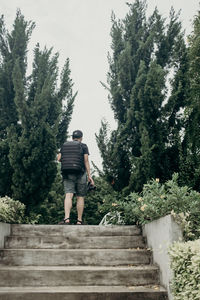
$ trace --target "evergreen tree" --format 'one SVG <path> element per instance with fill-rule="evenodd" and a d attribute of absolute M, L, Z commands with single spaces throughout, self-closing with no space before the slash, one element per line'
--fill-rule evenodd
<path fill-rule="evenodd" d="M 184 138 L 182 145 L 181 166 L 181 182 L 190 186 L 200 191 L 200 125 L 200 59 L 199 55 L 200 51 L 200 11 L 194 18 L 193 26 L 193 30 L 192 34 L 188 37 L 189 45 L 189 71 L 187 74 L 189 85 L 189 92 L 188 99 L 185 112 L 186 120 L 186 128 Z"/>
<path fill-rule="evenodd" d="M 131 153 L 132 161 L 132 170 L 129 185 L 129 189 L 133 189 L 140 190 L 143 184 L 153 177 L 159 177 L 162 172 L 165 137 L 166 137 L 165 130 L 165 125 L 160 117 L 160 112 L 159 110 L 164 100 L 164 96 L 162 92 L 164 88 L 165 72 L 155 61 L 150 64 L 148 72 L 144 62 L 142 60 L 138 73 L 137 80 L 133 89 L 131 101 L 133 103 L 130 107 L 126 125 L 129 132 L 131 132 L 130 136 L 133 142 L 129 141 L 129 146 L 134 150 L 134 137 L 137 133 L 139 140 L 137 144 L 139 148 Z M 134 101 L 136 98 L 138 102 L 138 111 L 134 110 Z M 131 131 L 132 128 L 137 128 L 137 132 Z"/>
<path fill-rule="evenodd" d="M 8 32 L 5 27 L 4 17 L 1 15 L 0 22 L 0 166 L 1 164 L 0 173 L 0 196 L 8 195 L 12 195 L 11 188 L 11 180 L 13 171 L 10 165 L 8 157 L 9 149 L 8 141 L 7 136 L 7 130 L 13 123 L 17 132 L 21 131 L 18 125 L 18 114 L 14 100 L 15 95 L 14 88 L 13 80 L 12 76 L 16 60 L 19 60 L 19 65 L 23 80 L 25 85 L 25 75 L 27 64 L 27 47 L 32 31 L 35 26 L 33 22 L 29 22 L 25 21 L 24 17 L 19 10 L 17 10 L 16 19 L 15 19 L 11 33 Z"/>
<path fill-rule="evenodd" d="M 76 96 L 72 91 L 73 83 L 70 77 L 69 59 L 67 59 L 60 77 L 60 86 L 58 86 L 58 53 L 52 55 L 52 49 L 47 49 L 41 50 L 38 43 L 34 50 L 33 70 L 30 76 L 26 78 L 26 56 L 15 55 L 11 55 L 12 59 L 12 67 L 7 75 L 10 81 L 12 89 L 12 94 L 8 100 L 8 96 L 6 88 L 0 90 L 6 95 L 2 100 L 2 108 L 8 101 L 15 110 L 13 117 L 9 116 L 10 122 L 4 126 L 4 136 L 1 142 L 7 146 L 7 153 L 5 153 L 9 160 L 4 166 L 3 173 L 9 165 L 11 170 L 9 177 L 4 179 L 5 185 L 9 183 L 11 187 L 9 192 L 13 198 L 17 199 L 26 204 L 28 211 L 45 199 L 48 195 L 57 173 L 56 156 L 57 150 L 66 138 L 68 133 L 68 127 L 72 114 L 74 101 Z M 28 38 L 33 28 L 33 23 L 28 23 L 24 21 L 24 17 L 18 11 L 17 18 L 21 18 L 24 22 L 24 29 L 29 25 Z M 17 46 L 26 49 L 25 39 L 21 39 L 15 46 L 17 54 L 19 50 Z M 4 75 L 4 65 L 2 64 L 1 79 Z M 19 36 L 21 32 L 17 26 L 18 31 L 16 35 Z M 2 110 L 5 115 L 5 123 L 7 112 Z M 11 36 L 7 33 L 8 39 Z M 2 194 L 6 192 L 2 190 Z"/>
<path fill-rule="evenodd" d="M 105 126 L 101 128 L 97 140 L 103 160 L 103 168 L 108 180 L 113 183 L 113 187 L 117 190 L 125 188 L 126 192 L 132 190 L 140 191 L 144 183 L 151 178 L 159 177 L 163 181 L 169 178 L 178 168 L 177 162 L 174 166 L 173 161 L 178 161 L 179 155 L 177 140 L 180 134 L 182 123 L 178 125 L 172 117 L 176 118 L 184 104 L 183 90 L 177 93 L 175 87 L 185 83 L 185 79 L 181 77 L 187 64 L 183 62 L 187 53 L 179 20 L 173 9 L 171 9 L 168 25 L 155 8 L 152 15 L 147 20 L 146 15 L 146 1 L 137 0 L 134 4 L 129 4 L 130 11 L 123 20 L 117 20 L 113 14 L 112 19 L 113 24 L 111 31 L 113 56 L 109 55 L 109 61 L 110 69 L 108 73 L 108 80 L 109 100 L 118 126 L 117 130 L 113 131 L 110 138 L 106 137 Z M 171 84 L 174 88 L 171 94 L 171 99 L 167 94 L 167 79 L 173 70 L 174 74 Z"/>
<path fill-rule="evenodd" d="M 74 97 L 69 89 L 71 89 L 69 75 L 69 65 L 68 60 L 63 70 L 60 89 L 57 90 L 57 76 L 58 71 L 57 67 L 58 53 L 51 57 L 52 49 L 41 51 L 37 44 L 35 51 L 32 76 L 29 80 L 28 88 L 24 88 L 23 81 L 18 63 L 15 68 L 13 76 L 16 95 L 15 96 L 15 101 L 21 123 L 21 136 L 17 135 L 14 126 L 9 131 L 10 144 L 10 151 L 9 155 L 10 163 L 14 170 L 12 183 L 13 197 L 21 201 L 26 204 L 28 209 L 32 209 L 32 206 L 36 205 L 47 197 L 55 178 L 57 172 L 56 159 L 57 146 L 60 141 L 59 124 L 61 128 L 60 118 L 65 113 L 70 120 L 70 112 L 62 111 L 62 101 L 70 94 L 68 105 L 73 105 Z M 66 129 L 65 134 L 62 138 L 66 138 Z"/>

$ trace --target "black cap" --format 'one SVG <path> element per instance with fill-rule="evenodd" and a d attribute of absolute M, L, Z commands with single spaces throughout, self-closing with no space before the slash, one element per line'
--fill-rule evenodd
<path fill-rule="evenodd" d="M 83 137 L 83 135 L 82 131 L 78 130 L 75 130 L 72 135 L 73 140 L 74 139 L 77 138 L 78 139 Z"/>

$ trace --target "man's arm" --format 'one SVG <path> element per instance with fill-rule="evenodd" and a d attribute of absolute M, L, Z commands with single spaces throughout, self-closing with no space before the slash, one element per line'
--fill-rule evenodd
<path fill-rule="evenodd" d="M 61 159 L 61 153 L 58 153 L 57 158 L 57 159 L 60 163 Z"/>
<path fill-rule="evenodd" d="M 94 185 L 94 182 L 91 176 L 90 171 L 90 166 L 89 161 L 88 154 L 84 154 L 84 162 L 88 177 L 88 181 L 91 182 L 92 185 Z"/>

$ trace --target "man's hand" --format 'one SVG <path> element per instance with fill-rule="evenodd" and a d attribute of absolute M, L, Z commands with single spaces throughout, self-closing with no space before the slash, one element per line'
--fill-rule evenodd
<path fill-rule="evenodd" d="M 93 186 L 94 184 L 94 182 L 91 176 L 92 175 L 88 176 L 88 180 Z"/>
<path fill-rule="evenodd" d="M 84 154 L 84 162 L 88 177 L 88 181 L 93 185 L 94 185 L 94 182 L 90 174 L 90 164 L 89 163 L 88 154 Z"/>

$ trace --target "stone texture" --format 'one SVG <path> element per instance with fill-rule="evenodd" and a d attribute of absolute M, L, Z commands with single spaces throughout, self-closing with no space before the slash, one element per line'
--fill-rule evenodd
<path fill-rule="evenodd" d="M 175 241 L 180 241 L 183 237 L 182 230 L 178 224 L 174 221 L 173 216 L 169 215 L 166 216 L 145 225 L 143 229 L 143 235 L 146 237 L 148 246 L 153 250 L 153 261 L 159 266 L 160 270 L 160 280 L 161 284 L 167 288 L 168 292 L 169 300 L 172 300 L 173 298 L 170 287 L 172 278 L 172 272 L 170 266 L 170 259 L 168 253 L 169 246 Z"/>
<path fill-rule="evenodd" d="M 64 236 L 23 236 L 17 235 L 15 236 L 7 236 L 5 240 L 5 248 L 9 248 L 20 249 L 24 248 L 29 249 L 27 248 L 36 249 L 40 248 L 43 249 L 102 249 L 100 248 L 107 249 L 120 249 L 135 248 L 139 247 L 140 248 L 144 248 L 145 246 L 143 237 L 140 235 L 125 236 L 121 235 L 115 236 L 109 237 L 111 236 L 95 236 L 89 237 L 72 235 Z"/>
<path fill-rule="evenodd" d="M 142 286 L 138 287 L 132 286 L 127 287 L 123 286 L 104 286 L 102 291 L 102 286 L 81 286 L 71 287 L 42 287 L 38 288 L 28 287 L 18 288 L 14 287 L 14 288 L 7 287 L 0 290 L 0 299 L 5 300 L 17 300 L 21 299 L 32 300 L 61 300 L 59 299 L 66 300 L 166 300 L 166 291 L 162 288 L 158 286 Z"/>
<path fill-rule="evenodd" d="M 0 286 L 47 286 L 45 285 L 54 286 L 58 286 L 95 285 L 97 284 L 102 286 L 111 285 L 117 286 L 120 285 L 143 285 L 156 284 L 159 282 L 158 277 L 158 268 L 153 266 L 127 267 L 101 267 L 97 266 L 93 267 L 89 266 L 81 267 L 82 266 L 76 267 L 75 266 L 69 267 L 36 267 L 32 266 L 26 267 L 5 267 L 1 266 L 0 271 Z"/>
<path fill-rule="evenodd" d="M 10 235 L 11 229 L 11 225 L 6 223 L 1 223 L 0 221 L 0 249 L 3 248 L 4 248 L 4 240 L 5 236 L 6 236 Z"/>
<path fill-rule="evenodd" d="M 120 235 L 124 236 L 141 235 L 141 230 L 136 226 L 103 226 L 95 225 L 97 226 L 86 225 L 82 226 L 72 225 L 21 225 L 15 224 L 17 225 L 12 225 L 11 230 L 11 235 L 32 236 L 62 236 L 87 236 L 91 237 L 96 236 L 96 237 L 101 236 L 118 236 Z"/>
<path fill-rule="evenodd" d="M 0 250 L 0 300 L 47 300 L 119 300 L 167 300 L 167 293 L 159 284 L 159 271 L 158 267 L 151 264 L 152 258 L 151 252 L 147 250 L 140 229 L 135 226 L 94 226 L 22 225 L 11 225 L 11 235 L 5 238 L 5 248 Z"/>
<path fill-rule="evenodd" d="M 68 266 L 75 265 L 85 265 L 112 266 L 129 265 L 130 263 L 134 265 L 141 264 L 149 264 L 150 260 L 150 252 L 146 250 L 126 249 L 115 249 L 115 251 L 112 249 L 69 249 L 65 250 L 59 249 L 7 249 L 3 250 L 0 250 L 1 262 L 3 264 L 19 266 L 22 265 L 27 266 L 31 265 L 36 266 L 44 265 L 45 266 L 60 266 L 64 265 Z"/>

